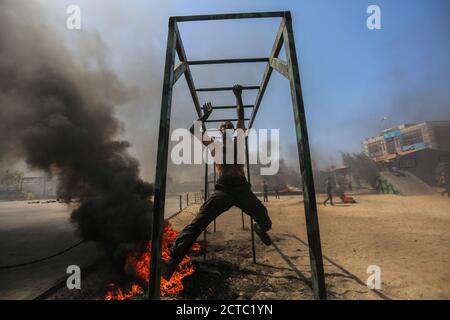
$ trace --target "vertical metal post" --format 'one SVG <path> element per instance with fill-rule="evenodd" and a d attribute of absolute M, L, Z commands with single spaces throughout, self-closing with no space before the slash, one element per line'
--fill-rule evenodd
<path fill-rule="evenodd" d="M 302 179 L 304 203 L 309 249 L 313 291 L 316 299 L 326 299 L 327 296 L 326 291 L 319 228 L 314 184 L 313 179 L 311 160 L 305 113 L 297 58 L 296 52 L 290 12 L 286 12 L 285 21 L 284 40 L 288 65 L 292 100 L 294 112 L 298 151 Z"/>
<path fill-rule="evenodd" d="M 205 175 L 204 194 L 204 201 L 207 201 L 208 197 L 208 190 L 209 186 L 208 179 L 208 164 L 209 163 L 205 162 Z M 204 230 L 203 237 L 205 247 L 204 252 L 204 259 L 206 259 L 206 253 L 207 235 L 207 228 Z"/>
<path fill-rule="evenodd" d="M 151 240 L 151 256 L 149 269 L 150 273 L 148 287 L 148 299 L 160 299 L 160 271 L 162 259 L 162 243 L 164 219 L 164 213 L 166 190 L 166 182 L 167 166 L 169 143 L 171 106 L 172 100 L 173 74 L 175 58 L 175 52 L 176 38 L 174 30 L 175 26 L 175 20 L 170 17 L 169 23 L 165 65 L 160 120 L 156 169 L 155 184 L 153 218 Z"/>
<path fill-rule="evenodd" d="M 213 166 L 213 175 L 214 187 L 216 183 L 216 167 L 214 163 Z M 213 231 L 216 232 L 216 219 L 214 219 L 213 224 Z"/>
<path fill-rule="evenodd" d="M 182 206 L 182 195 L 179 195 L 179 207 L 180 211 L 181 211 L 183 207 Z"/>
<path fill-rule="evenodd" d="M 208 186 L 209 188 L 208 183 L 208 164 L 206 161 L 205 166 L 205 172 L 204 189 L 204 200 L 205 202 L 208 198 Z"/>
<path fill-rule="evenodd" d="M 255 241 L 253 224 L 253 220 L 254 219 L 250 218 L 251 239 L 252 245 L 252 253 L 253 263 L 256 263 L 256 256 Z M 248 136 L 246 136 L 245 141 L 246 162 L 247 172 L 247 179 L 250 184 L 251 182 L 250 168 L 249 159 L 248 140 Z"/>
<path fill-rule="evenodd" d="M 186 196 L 186 206 L 189 206 L 189 193 L 187 193 Z"/>

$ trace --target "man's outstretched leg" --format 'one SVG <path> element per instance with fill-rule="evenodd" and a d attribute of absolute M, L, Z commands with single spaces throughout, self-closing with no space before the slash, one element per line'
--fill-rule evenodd
<path fill-rule="evenodd" d="M 207 200 L 201 207 L 195 219 L 188 225 L 187 225 L 178 236 L 173 245 L 171 252 L 171 259 L 168 261 L 163 261 L 161 275 L 164 279 L 169 280 L 186 254 L 187 254 L 195 241 L 198 237 L 217 216 L 230 209 L 233 204 L 233 198 L 222 192 L 217 192 Z"/>
<path fill-rule="evenodd" d="M 272 223 L 270 219 L 266 208 L 258 198 L 254 194 L 249 187 L 245 187 L 237 192 L 237 201 L 236 206 L 238 207 L 255 220 L 254 230 L 260 238 L 263 243 L 268 246 L 272 244 L 272 241 L 270 237 L 267 232 L 271 229 Z"/>

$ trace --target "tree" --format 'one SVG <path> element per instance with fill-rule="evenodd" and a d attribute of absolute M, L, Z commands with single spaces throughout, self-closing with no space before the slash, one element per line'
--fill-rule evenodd
<path fill-rule="evenodd" d="M 376 182 L 378 175 L 379 170 L 377 165 L 368 157 L 364 153 L 352 154 L 343 152 L 341 155 L 343 164 L 350 169 L 349 170 L 358 185 L 360 182 L 360 180 L 363 180 L 374 188 L 376 186 Z"/>

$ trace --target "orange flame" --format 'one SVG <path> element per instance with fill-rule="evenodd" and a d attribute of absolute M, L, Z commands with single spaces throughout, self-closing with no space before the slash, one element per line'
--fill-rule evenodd
<path fill-rule="evenodd" d="M 167 281 L 163 278 L 161 278 L 160 287 L 161 296 L 174 295 L 180 293 L 184 288 L 182 279 L 190 275 L 195 271 L 192 263 L 189 257 L 186 255 L 179 265 L 177 270 L 169 281 Z M 137 275 L 135 276 L 147 284 L 149 280 L 149 270 L 151 251 L 150 253 L 151 243 L 150 240 L 144 252 L 132 252 L 126 257 L 125 267 L 128 271 L 130 269 Z M 106 293 L 105 300 L 125 300 L 143 292 L 142 286 L 134 282 L 128 292 L 124 292 L 121 288 L 111 290 Z M 162 258 L 166 261 L 170 259 L 170 253 L 169 249 L 175 240 L 178 234 L 171 226 L 168 222 L 165 222 L 162 249 Z M 194 243 L 191 249 L 192 252 L 198 252 L 202 249 L 198 243 Z"/>

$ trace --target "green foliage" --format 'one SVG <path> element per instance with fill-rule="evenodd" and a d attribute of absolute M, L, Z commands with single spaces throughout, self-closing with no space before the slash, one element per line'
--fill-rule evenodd
<path fill-rule="evenodd" d="M 395 189 L 394 186 L 385 179 L 381 178 L 383 177 L 378 177 L 376 181 L 376 186 L 378 193 L 387 194 L 399 194 L 398 190 Z"/>

